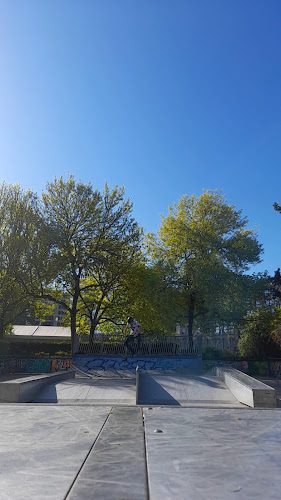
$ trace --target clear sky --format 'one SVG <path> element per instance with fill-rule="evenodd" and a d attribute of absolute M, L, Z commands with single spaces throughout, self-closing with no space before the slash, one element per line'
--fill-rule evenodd
<path fill-rule="evenodd" d="M 281 215 L 272 209 L 273 202 L 281 203 L 280 179 L 281 143 L 281 0 L 0 0 L 0 179 L 11 183 L 20 182 L 23 188 L 32 188 L 40 193 L 48 180 L 71 173 L 78 179 L 102 189 L 104 184 L 125 186 L 127 196 L 133 200 L 135 218 L 148 231 L 156 231 L 160 222 L 160 214 L 167 215 L 168 205 L 178 201 L 183 194 L 201 194 L 203 189 L 218 189 L 249 218 L 249 227 L 259 230 L 259 240 L 264 246 L 264 262 L 253 269 L 257 272 L 266 269 L 272 274 L 281 264 Z"/>

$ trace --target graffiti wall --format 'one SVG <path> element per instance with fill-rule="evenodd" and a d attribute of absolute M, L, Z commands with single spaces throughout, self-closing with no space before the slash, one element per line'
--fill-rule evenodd
<path fill-rule="evenodd" d="M 110 376 L 114 375 L 123 376 L 130 374 L 135 374 L 136 368 L 138 366 L 140 370 L 151 370 L 164 371 L 185 369 L 202 370 L 202 360 L 198 358 L 158 357 L 138 357 L 130 358 L 126 361 L 120 357 L 98 357 L 76 354 L 73 359 L 73 364 L 77 369 L 95 376 Z"/>
<path fill-rule="evenodd" d="M 56 359 L 51 361 L 51 372 L 55 372 L 60 371 L 70 370 L 72 366 L 72 360 L 68 359 L 64 360 L 65 359 L 59 360 L 60 359 Z"/>
<path fill-rule="evenodd" d="M 25 373 L 34 374 L 49 373 L 50 371 L 54 371 L 67 370 L 71 368 L 71 360 L 55 360 L 40 358 L 36 358 L 32 359 L 28 358 L 24 358 L 20 359 L 16 358 L 0 358 L 0 374 L 27 374 Z"/>

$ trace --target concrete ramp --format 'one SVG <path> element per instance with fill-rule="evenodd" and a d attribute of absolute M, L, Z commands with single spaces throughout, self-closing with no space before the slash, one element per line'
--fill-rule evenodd
<path fill-rule="evenodd" d="M 140 372 L 139 377 L 138 388 L 137 403 L 141 405 L 208 405 L 241 407 L 241 405 L 222 380 L 218 377 L 212 374 L 194 374 L 176 373 L 167 375 Z"/>
<path fill-rule="evenodd" d="M 75 380 L 69 380 L 48 385 L 33 401 L 37 403 L 66 404 L 101 405 L 135 405 L 136 398 L 135 395 L 135 380 L 103 379 L 76 378 Z"/>

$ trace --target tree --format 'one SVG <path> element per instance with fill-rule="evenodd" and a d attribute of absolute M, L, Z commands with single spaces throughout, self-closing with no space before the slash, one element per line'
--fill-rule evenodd
<path fill-rule="evenodd" d="M 148 265 L 143 260 L 139 265 L 134 268 L 132 273 L 128 277 L 129 315 L 137 318 L 146 332 L 152 334 L 166 334 L 174 332 L 179 313 L 178 300 L 179 302 L 178 292 L 169 282 L 162 264 L 157 262 L 153 265 Z"/>
<path fill-rule="evenodd" d="M 62 177 L 47 184 L 46 192 L 42 196 L 43 203 L 42 212 L 45 230 L 40 233 L 41 239 L 31 246 L 26 258 L 28 264 L 26 273 L 20 278 L 27 293 L 36 299 L 51 301 L 63 305 L 69 316 L 73 344 L 78 320 L 80 325 L 86 322 L 80 318 L 87 316 L 91 330 L 105 317 L 108 303 L 113 300 L 117 284 L 117 278 L 121 279 L 129 260 L 138 250 L 140 231 L 131 214 L 132 206 L 129 200 L 124 200 L 124 189 L 116 187 L 111 192 L 106 184 L 103 195 L 99 190 L 93 190 L 92 185 L 76 182 L 72 175 L 65 181 Z M 41 264 L 36 256 L 36 247 L 41 259 Z"/>
<path fill-rule="evenodd" d="M 25 254 L 30 241 L 35 238 L 38 230 L 39 213 L 37 196 L 30 190 L 24 192 L 18 184 L 14 185 L 3 183 L 0 187 L 0 337 L 3 337 L 7 325 L 12 323 L 14 319 L 22 313 L 29 304 L 29 300 L 16 277 L 24 267 L 25 263 Z"/>
<path fill-rule="evenodd" d="M 280 314 L 280 310 L 274 310 L 270 307 L 260 307 L 257 311 L 253 311 L 245 317 L 242 323 L 243 332 L 239 340 L 238 345 L 239 351 L 242 356 L 248 357 L 252 357 L 256 359 L 263 359 L 269 356 L 280 356 L 280 338 L 278 334 L 279 333 L 277 325 L 280 324 L 281 317 Z"/>
<path fill-rule="evenodd" d="M 90 334 L 93 334 L 97 326 L 105 322 L 120 323 L 121 316 L 124 315 L 124 308 L 128 303 L 128 277 L 140 259 L 140 244 L 141 230 L 131 215 L 132 205 L 129 200 L 124 200 L 124 190 L 117 187 L 111 192 L 106 184 L 102 200 L 101 235 L 98 246 L 95 247 L 94 257 L 89 264 L 87 273 L 80 287 L 80 297 L 85 313 L 89 320 L 90 326 Z"/>
<path fill-rule="evenodd" d="M 281 206 L 279 205 L 275 202 L 273 205 L 274 209 L 278 212 L 281 213 Z"/>
<path fill-rule="evenodd" d="M 281 279 L 280 268 L 278 268 L 275 272 L 273 278 L 271 278 L 271 282 L 270 291 L 272 298 L 272 299 L 280 302 L 281 298 Z"/>
<path fill-rule="evenodd" d="M 260 262 L 261 246 L 257 241 L 256 234 L 251 230 L 246 228 L 248 221 L 236 207 L 228 205 L 223 195 L 217 192 L 205 191 L 198 199 L 195 195 L 182 197 L 177 205 L 170 206 L 168 216 L 162 219 L 158 234 L 148 234 L 148 253 L 152 262 L 162 262 L 167 271 L 167 277 L 175 288 L 181 292 L 182 301 L 185 309 L 184 313 L 188 324 L 188 334 L 192 336 L 194 317 L 201 321 L 209 316 L 209 320 L 216 321 L 228 296 L 231 310 L 230 290 L 238 292 L 244 282 L 243 272 L 247 271 L 250 265 Z"/>

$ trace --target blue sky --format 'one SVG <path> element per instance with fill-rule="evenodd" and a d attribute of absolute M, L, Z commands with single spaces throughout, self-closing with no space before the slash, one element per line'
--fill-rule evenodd
<path fill-rule="evenodd" d="M 256 272 L 266 269 L 272 274 L 281 264 L 281 215 L 273 210 L 273 202 L 281 203 L 280 181 L 281 143 L 281 0 L 0 0 L 0 179 L 11 183 L 20 182 L 24 189 L 30 187 L 40 193 L 48 180 L 73 173 L 76 178 L 102 189 L 106 180 L 112 188 L 115 184 L 124 186 L 134 205 L 134 216 L 147 231 L 156 231 L 160 222 L 160 213 L 167 215 L 168 206 L 185 194 L 201 194 L 203 189 L 218 189 L 249 218 L 249 227 L 259 230 L 259 240 L 264 246 L 263 263 L 255 267 Z"/>

